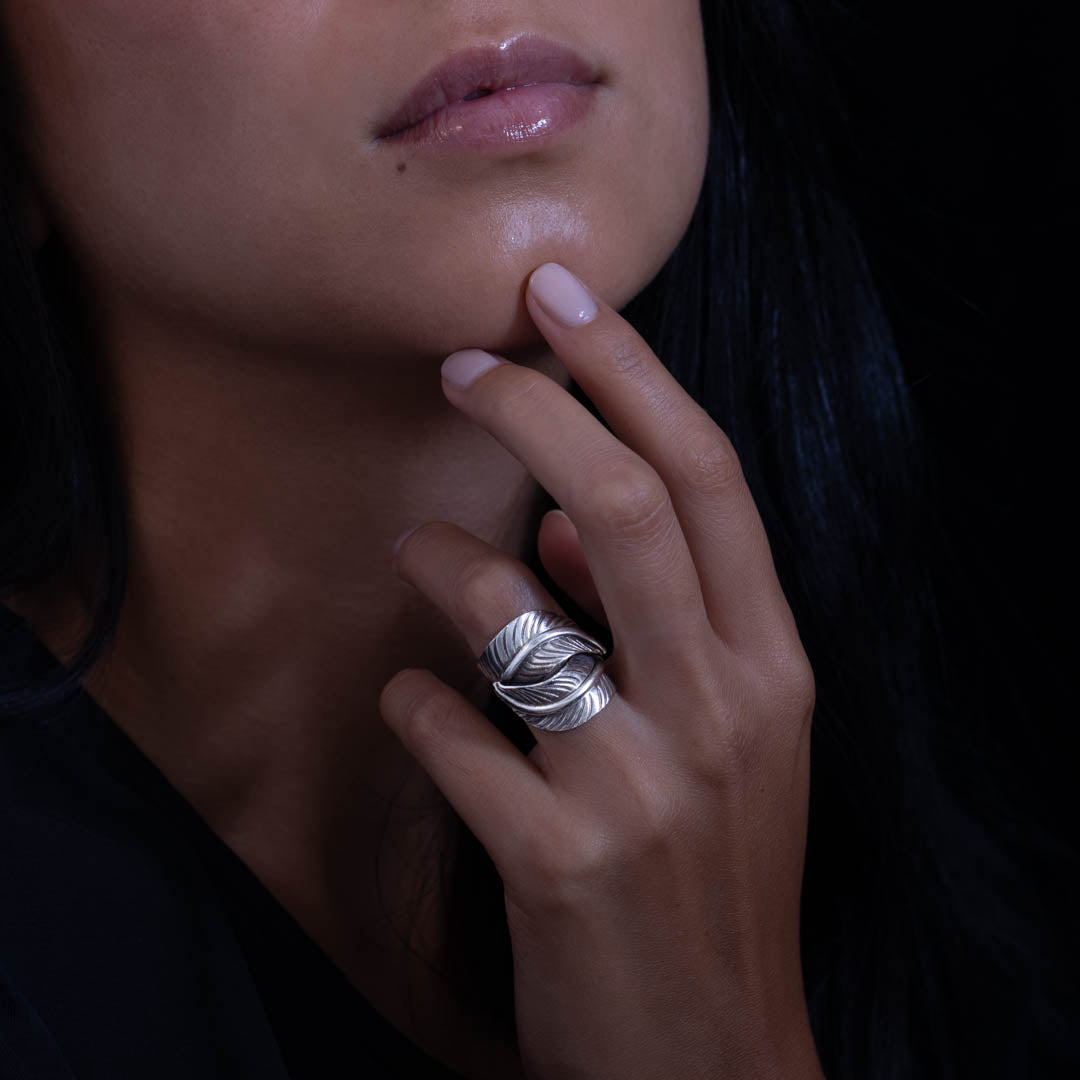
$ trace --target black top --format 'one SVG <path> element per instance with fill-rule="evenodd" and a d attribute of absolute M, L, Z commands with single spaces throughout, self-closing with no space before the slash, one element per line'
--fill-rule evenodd
<path fill-rule="evenodd" d="M 422 1053 L 380 1015 L 147 757 L 82 688 L 66 705 L 43 714 L 0 721 L 0 1080 L 159 1080 L 249 1076 L 261 1080 L 406 1077 L 450 1080 L 458 1075 Z M 36 676 L 57 663 L 22 619 L 4 643 L 2 666 L 17 665 Z"/>

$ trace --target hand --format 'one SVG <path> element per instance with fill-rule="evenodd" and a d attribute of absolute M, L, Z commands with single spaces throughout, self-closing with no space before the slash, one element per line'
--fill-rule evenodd
<path fill-rule="evenodd" d="M 407 668 L 388 681 L 379 700 L 384 718 L 487 849 L 502 878 L 513 951 L 518 1040 L 527 1075 L 542 1079 L 821 1077 L 806 1009 L 799 949 L 799 906 L 807 827 L 813 675 L 775 571 L 762 524 L 729 440 L 674 379 L 629 324 L 562 269 L 549 264 L 530 277 L 526 305 L 553 352 L 611 425 L 613 435 L 557 383 L 533 370 L 470 351 L 450 357 L 443 369 L 443 390 L 451 402 L 502 442 L 567 512 L 547 514 L 541 526 L 540 557 L 559 586 L 610 629 L 614 649 L 606 665 L 618 694 L 583 726 L 560 734 L 534 730 L 538 744 L 524 757 L 468 700 L 427 671 Z M 529 608 L 563 611 L 523 564 L 449 522 L 425 523 L 405 539 L 395 558 L 395 571 L 454 619 L 476 656 L 505 624 Z M 448 379 L 478 361 L 491 365 L 465 387 Z"/>

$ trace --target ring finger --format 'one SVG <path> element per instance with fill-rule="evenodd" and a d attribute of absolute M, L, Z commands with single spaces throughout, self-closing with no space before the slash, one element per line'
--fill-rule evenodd
<path fill-rule="evenodd" d="M 394 559 L 394 570 L 452 619 L 465 638 L 474 657 L 479 658 L 490 641 L 504 626 L 526 611 L 541 609 L 565 616 L 562 608 L 525 565 L 453 523 L 437 521 L 424 524 L 405 538 Z M 597 740 L 604 744 L 612 739 L 611 711 L 624 712 L 618 695 L 589 722 L 569 731 L 555 733 L 531 729 L 544 751 L 544 761 L 562 757 L 560 747 L 579 759 L 583 748 Z M 614 655 L 606 665 L 617 689 L 621 689 Z M 618 736 L 623 739 L 628 733 L 620 729 Z M 626 719 L 620 714 L 619 727 Z"/>

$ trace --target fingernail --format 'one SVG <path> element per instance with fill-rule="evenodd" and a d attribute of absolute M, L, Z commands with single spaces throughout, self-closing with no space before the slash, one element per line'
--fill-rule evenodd
<path fill-rule="evenodd" d="M 594 320 L 598 312 L 597 305 L 583 285 L 573 274 L 557 263 L 548 263 L 535 270 L 529 280 L 529 287 L 546 311 L 561 324 L 569 328 L 579 327 Z"/>
<path fill-rule="evenodd" d="M 400 534 L 394 542 L 392 550 L 392 557 L 396 558 L 400 550 L 406 539 L 414 533 L 419 528 L 419 524 L 409 528 Z"/>
<path fill-rule="evenodd" d="M 479 349 L 468 349 L 453 353 L 444 360 L 441 370 L 442 378 L 453 385 L 465 389 L 482 374 L 504 362 L 499 358 Z"/>

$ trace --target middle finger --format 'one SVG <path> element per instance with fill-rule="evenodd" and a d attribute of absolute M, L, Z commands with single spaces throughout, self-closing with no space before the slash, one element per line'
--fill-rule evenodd
<path fill-rule="evenodd" d="M 465 360 L 477 361 L 488 355 L 469 349 L 444 368 L 443 384 L 449 400 L 487 430 L 525 466 L 574 522 L 610 626 L 614 645 L 624 659 L 654 671 L 656 662 L 685 657 L 687 648 L 712 637 L 697 572 L 667 488 L 655 470 L 611 433 L 594 416 L 555 381 L 536 371 L 501 360 L 463 387 L 444 375 Z"/>

